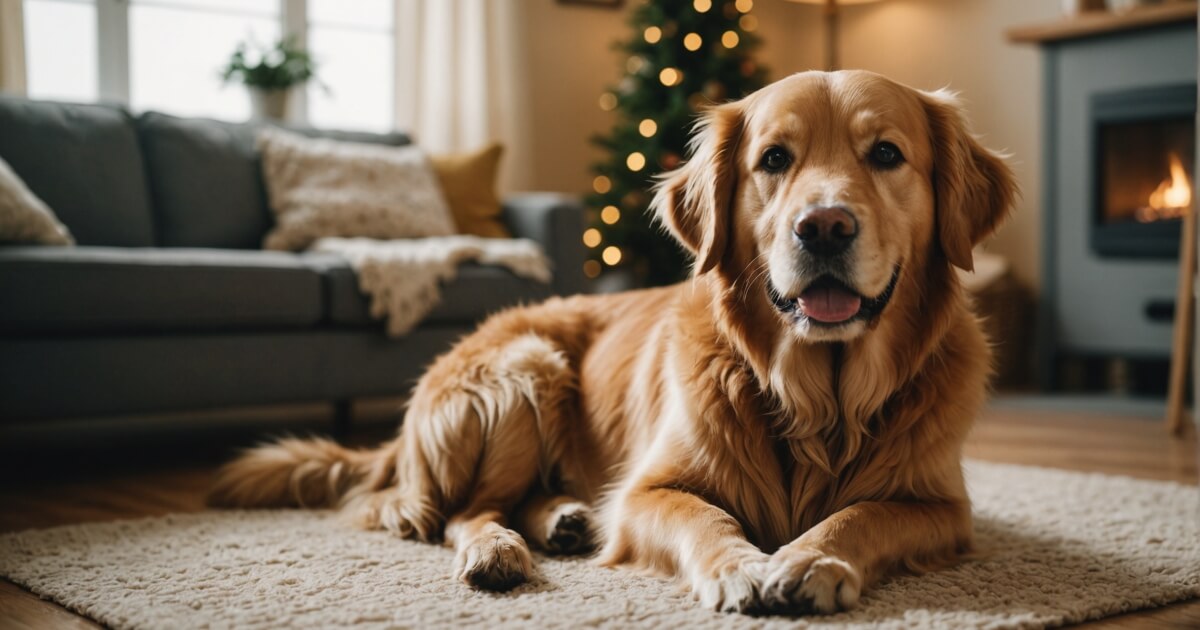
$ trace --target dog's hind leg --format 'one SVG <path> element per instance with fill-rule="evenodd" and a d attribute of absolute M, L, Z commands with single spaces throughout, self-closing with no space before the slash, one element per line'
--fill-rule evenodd
<path fill-rule="evenodd" d="M 429 495 L 428 503 L 449 516 L 444 539 L 456 549 L 456 576 L 471 586 L 504 591 L 530 578 L 533 561 L 524 538 L 506 526 L 506 518 L 538 482 L 546 477 L 558 455 L 564 408 L 575 381 L 568 360 L 552 341 L 531 332 L 499 340 L 483 338 L 489 348 L 467 347 L 434 365 L 420 384 L 406 418 L 403 437 L 408 453 L 399 464 L 399 495 L 414 500 L 409 488 L 420 487 Z"/>
<path fill-rule="evenodd" d="M 519 507 L 515 516 L 515 526 L 530 543 L 545 551 L 556 554 L 575 554 L 590 550 L 593 541 L 591 508 L 585 503 L 569 495 L 551 495 L 538 492 L 534 494 Z"/>

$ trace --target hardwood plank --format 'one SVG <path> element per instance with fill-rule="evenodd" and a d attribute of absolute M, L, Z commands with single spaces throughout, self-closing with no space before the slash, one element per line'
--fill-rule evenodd
<path fill-rule="evenodd" d="M 1051 23 L 1021 26 L 1008 29 L 1006 35 L 1009 41 L 1017 43 L 1046 43 L 1090 37 L 1131 30 L 1196 20 L 1199 3 L 1188 1 L 1176 1 L 1138 7 L 1121 13 L 1106 10 L 1088 11 Z"/>
<path fill-rule="evenodd" d="M 100 625 L 51 602 L 42 599 L 30 592 L 6 580 L 0 579 L 0 628 L 7 630 L 42 630 L 48 628 L 71 630 L 92 630 L 102 628 Z"/>

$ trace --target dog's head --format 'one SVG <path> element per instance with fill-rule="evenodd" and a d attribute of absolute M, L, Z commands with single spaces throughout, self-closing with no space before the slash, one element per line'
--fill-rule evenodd
<path fill-rule="evenodd" d="M 958 102 L 949 94 L 920 92 L 869 72 L 803 73 L 781 80 L 740 101 L 712 108 L 698 127 L 688 163 L 663 177 L 654 200 L 655 211 L 676 238 L 696 255 L 695 274 L 716 272 L 762 284 L 757 299 L 766 300 L 794 334 L 813 341 L 849 340 L 863 333 L 885 310 L 905 275 L 923 274 L 926 265 L 942 263 L 972 269 L 972 247 L 994 231 L 1011 206 L 1015 191 L 1012 174 L 1002 160 L 971 137 Z"/>

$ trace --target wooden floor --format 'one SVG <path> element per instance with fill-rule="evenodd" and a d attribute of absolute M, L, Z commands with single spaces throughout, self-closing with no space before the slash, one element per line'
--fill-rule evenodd
<path fill-rule="evenodd" d="M 1116 474 L 1198 484 L 1196 435 L 1190 428 L 1182 439 L 1168 438 L 1158 417 L 1039 410 L 1026 407 L 999 406 L 988 411 L 978 425 L 965 450 L 969 456 L 985 460 Z M 40 527 L 200 510 L 213 466 L 209 461 L 139 464 L 135 459 L 123 462 L 124 472 L 110 473 L 93 465 L 77 472 L 52 476 L 22 475 L 18 483 L 7 473 L 8 485 L 0 490 L 0 532 Z M 96 628 L 95 624 L 6 581 L 0 581 L 0 628 Z M 1200 599 L 1158 609 L 1127 614 L 1087 624 L 1088 628 L 1200 628 Z M 49 454 L 34 459 L 51 459 Z M 358 440 L 375 438 L 359 435 Z"/>

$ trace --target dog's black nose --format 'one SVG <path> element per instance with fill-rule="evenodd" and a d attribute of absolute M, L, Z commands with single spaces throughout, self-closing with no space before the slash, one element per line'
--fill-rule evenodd
<path fill-rule="evenodd" d="M 854 240 L 858 232 L 857 222 L 852 214 L 843 207 L 817 207 L 805 210 L 795 224 L 794 231 L 802 247 L 813 254 L 821 256 L 832 256 L 843 253 Z"/>

